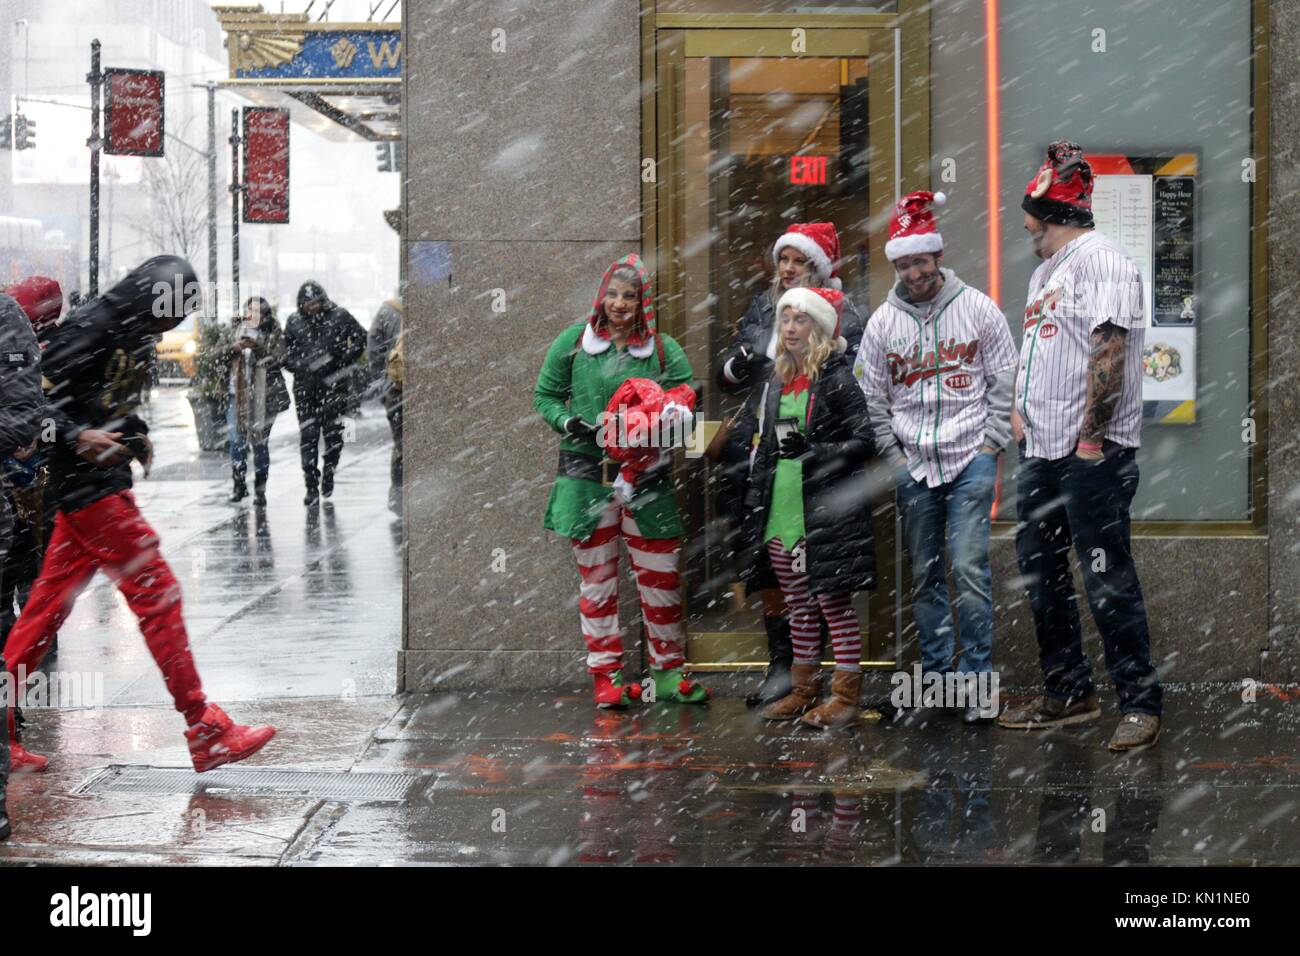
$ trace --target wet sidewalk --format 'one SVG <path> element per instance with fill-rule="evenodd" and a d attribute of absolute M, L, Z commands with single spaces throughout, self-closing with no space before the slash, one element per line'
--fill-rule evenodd
<path fill-rule="evenodd" d="M 833 734 L 765 724 L 733 696 L 703 708 L 654 703 L 623 712 L 597 712 L 585 693 L 521 695 L 490 693 L 264 700 L 239 706 L 240 719 L 275 722 L 281 734 L 254 760 L 200 777 L 186 771 L 177 717 L 162 706 L 40 713 L 30 730 L 32 746 L 56 756 L 48 774 L 15 778 L 10 793 L 16 833 L 0 850 L 0 862 L 291 865 L 467 864 L 1107 864 L 1279 864 L 1300 862 L 1300 696 L 1263 689 L 1257 703 L 1242 704 L 1239 687 L 1170 687 L 1166 728 L 1157 749 L 1120 758 L 1103 749 L 1115 717 L 1109 711 L 1099 724 L 1042 734 L 963 726 L 953 714 L 919 713 L 899 724 L 873 723 Z"/>
<path fill-rule="evenodd" d="M 1042 734 L 963 726 L 954 714 L 918 711 L 899 723 L 874 722 L 833 734 L 763 723 L 740 699 L 752 678 L 710 676 L 716 699 L 705 709 L 658 703 L 610 713 L 593 708 L 584 674 L 575 671 L 573 692 L 395 694 L 401 611 L 401 542 L 387 509 L 388 429 L 380 409 L 367 406 L 344 453 L 333 502 L 312 513 L 303 507 L 292 415 L 276 423 L 266 512 L 228 503 L 228 465 L 220 455 L 199 455 L 178 391 L 154 398 L 159 468 L 136 494 L 182 584 L 192 643 L 207 692 L 241 722 L 275 724 L 279 736 L 255 759 L 200 776 L 190 770 L 180 723 L 128 608 L 102 578 L 83 595 L 61 635 L 56 671 L 101 675 L 103 708 L 79 707 L 67 699 L 28 712 L 27 743 L 53 759 L 47 774 L 13 777 L 8 798 L 15 834 L 0 846 L 0 863 L 307 866 L 397 864 L 1263 864 L 1300 863 L 1300 690 L 1263 687 L 1249 704 L 1236 684 L 1167 688 L 1167 721 L 1157 749 L 1118 758 L 1104 749 L 1116 718 L 1108 689 L 1101 723 Z M 867 699 L 887 693 L 886 675 L 877 673 Z"/>

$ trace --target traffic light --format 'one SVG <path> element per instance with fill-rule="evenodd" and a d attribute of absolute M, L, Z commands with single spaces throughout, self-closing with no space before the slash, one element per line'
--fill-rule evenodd
<path fill-rule="evenodd" d="M 21 114 L 14 116 L 14 129 L 13 136 L 15 150 L 23 150 L 35 148 L 35 139 L 36 125 L 34 121 Z"/>
<path fill-rule="evenodd" d="M 385 142 L 375 144 L 377 165 L 380 172 L 402 172 L 402 151 L 400 143 Z"/>
<path fill-rule="evenodd" d="M 0 149 L 12 150 L 13 146 L 12 137 L 12 116 L 7 114 L 0 118 Z"/>

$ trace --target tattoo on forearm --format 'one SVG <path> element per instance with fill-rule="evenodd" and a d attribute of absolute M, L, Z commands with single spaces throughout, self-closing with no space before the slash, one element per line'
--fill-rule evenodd
<path fill-rule="evenodd" d="M 1091 335 L 1091 350 L 1088 369 L 1088 391 L 1086 411 L 1081 431 L 1081 440 L 1102 441 L 1122 391 L 1126 341 L 1126 330 L 1108 322 L 1098 327 Z"/>

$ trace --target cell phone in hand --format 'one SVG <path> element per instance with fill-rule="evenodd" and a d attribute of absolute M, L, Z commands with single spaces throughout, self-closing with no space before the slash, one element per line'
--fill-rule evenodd
<path fill-rule="evenodd" d="M 787 436 L 798 431 L 799 423 L 797 417 L 776 418 L 775 425 L 775 432 L 778 445 L 784 442 Z"/>

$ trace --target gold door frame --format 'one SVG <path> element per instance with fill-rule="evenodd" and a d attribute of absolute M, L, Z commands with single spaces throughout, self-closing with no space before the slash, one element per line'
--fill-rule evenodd
<path fill-rule="evenodd" d="M 790 56 L 866 58 L 870 73 L 885 78 L 868 86 L 870 143 L 896 162 L 872 165 L 868 182 L 868 206 L 872 222 L 880 224 L 868 233 L 870 307 L 877 307 L 893 281 L 883 250 L 883 230 L 899 194 L 930 187 L 929 152 L 930 100 L 929 77 L 930 14 L 928 0 L 899 0 L 897 14 L 655 14 L 655 0 L 642 0 L 642 251 L 657 277 L 658 315 L 665 331 L 677 337 L 687 334 L 682 308 L 683 186 L 683 88 L 686 57 Z M 899 550 L 897 520 L 892 500 L 878 504 L 877 536 L 878 588 L 872 593 L 866 633 L 894 649 L 891 658 L 863 661 L 865 667 L 892 669 L 900 666 L 904 610 L 900 587 L 904 570 Z M 695 671 L 757 669 L 767 665 L 765 661 L 720 663 L 708 660 L 709 635 L 696 635 L 705 643 L 704 660 L 693 659 L 688 667 Z M 791 30 L 806 30 L 805 50 L 800 54 L 790 53 Z"/>

